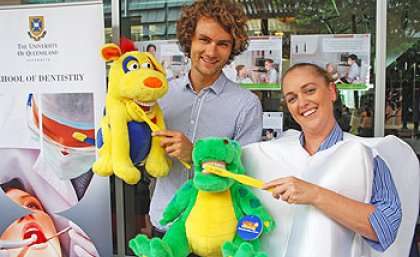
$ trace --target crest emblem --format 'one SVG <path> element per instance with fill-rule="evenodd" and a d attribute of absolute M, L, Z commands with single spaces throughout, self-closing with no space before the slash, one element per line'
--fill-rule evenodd
<path fill-rule="evenodd" d="M 35 41 L 38 41 L 44 37 L 45 37 L 46 33 L 47 33 L 45 29 L 44 31 L 45 25 L 44 16 L 30 16 L 29 19 L 29 27 L 30 31 L 28 31 L 28 33 L 29 37 Z"/>

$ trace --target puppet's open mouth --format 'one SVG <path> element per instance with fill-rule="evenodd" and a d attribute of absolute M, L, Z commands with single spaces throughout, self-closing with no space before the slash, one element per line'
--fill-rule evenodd
<path fill-rule="evenodd" d="M 138 106 L 142 108 L 145 113 L 149 113 L 151 112 L 151 108 L 157 103 L 155 101 L 151 102 L 144 102 L 134 99 L 133 100 Z"/>
<path fill-rule="evenodd" d="M 218 161 L 206 161 L 208 162 L 203 162 L 202 165 L 202 174 L 213 174 L 209 172 L 204 169 L 206 167 L 204 166 L 211 165 L 216 166 L 221 168 L 226 169 L 226 162 Z"/>

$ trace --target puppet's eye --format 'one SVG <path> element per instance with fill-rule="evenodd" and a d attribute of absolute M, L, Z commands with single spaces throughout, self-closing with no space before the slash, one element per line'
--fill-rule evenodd
<path fill-rule="evenodd" d="M 123 62 L 123 68 L 125 73 L 126 73 L 130 71 L 137 70 L 139 69 L 139 65 L 138 61 L 135 57 L 131 56 L 128 56 Z"/>
<path fill-rule="evenodd" d="M 141 68 L 150 69 L 151 68 L 151 64 L 147 62 L 142 64 L 141 63 Z"/>
<path fill-rule="evenodd" d="M 134 62 L 130 63 L 132 64 L 129 64 L 127 68 L 129 69 L 127 70 L 131 70 L 130 71 L 139 69 L 139 67 L 138 63 Z"/>

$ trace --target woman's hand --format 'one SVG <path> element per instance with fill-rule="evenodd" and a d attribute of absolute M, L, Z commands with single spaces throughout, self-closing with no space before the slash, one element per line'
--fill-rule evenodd
<path fill-rule="evenodd" d="M 289 177 L 280 178 L 270 181 L 263 185 L 261 189 L 273 188 L 274 190 L 272 194 L 274 198 L 282 200 L 290 204 L 314 204 L 318 195 L 319 191 L 319 187 L 315 185 L 297 178 L 291 176 Z"/>

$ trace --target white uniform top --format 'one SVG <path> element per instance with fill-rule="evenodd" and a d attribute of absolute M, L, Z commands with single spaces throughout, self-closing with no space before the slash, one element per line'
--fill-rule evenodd
<path fill-rule="evenodd" d="M 419 160 L 409 145 L 395 136 L 387 136 L 383 138 L 365 138 L 354 136 L 345 132 L 343 140 L 352 140 L 361 142 L 367 146 L 372 147 L 374 155 L 379 155 L 385 162 L 389 168 L 393 179 L 396 186 L 401 203 L 402 213 L 402 218 L 400 227 L 394 243 L 383 253 L 375 251 L 367 247 L 368 252 L 361 256 L 365 256 L 382 257 L 409 256 L 409 254 L 419 211 L 420 193 L 420 179 Z M 355 254 L 354 257 L 360 257 Z"/>
<path fill-rule="evenodd" d="M 294 135 L 287 136 L 275 141 L 263 142 L 249 145 L 243 148 L 243 161 L 247 173 L 251 176 L 265 181 L 269 181 L 280 177 L 293 176 L 324 187 L 355 200 L 368 203 L 370 199 L 373 176 L 373 157 L 378 154 L 386 161 L 390 159 L 389 150 L 396 146 L 397 150 L 393 152 L 402 153 L 408 157 L 408 161 L 403 161 L 412 174 L 413 182 L 408 183 L 413 186 L 414 193 L 411 198 L 401 191 L 401 176 L 395 175 L 395 165 L 387 161 L 397 185 L 403 207 L 417 201 L 412 211 L 403 212 L 403 221 L 395 243 L 384 253 L 380 254 L 371 250 L 361 237 L 350 230 L 340 225 L 312 206 L 306 205 L 290 205 L 281 201 L 277 201 L 267 192 L 255 189 L 254 193 L 258 196 L 277 222 L 277 228 L 261 239 L 261 247 L 269 256 L 282 257 L 305 257 L 316 256 L 329 257 L 338 256 L 342 257 L 351 256 L 407 256 L 415 222 L 413 217 L 417 215 L 419 198 L 418 187 L 419 176 L 418 163 L 413 162 L 413 154 L 411 148 L 394 137 L 372 140 L 371 141 L 345 134 L 344 140 L 330 148 L 319 152 L 311 157 L 301 146 L 298 132 Z M 372 145 L 372 149 L 363 145 Z M 408 233 L 402 232 L 406 228 Z"/>

